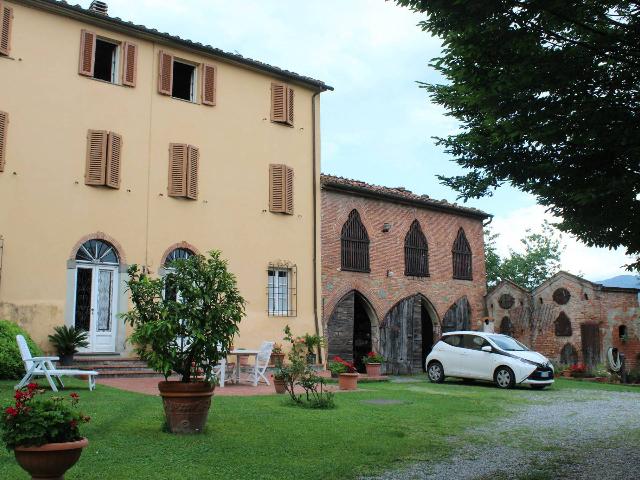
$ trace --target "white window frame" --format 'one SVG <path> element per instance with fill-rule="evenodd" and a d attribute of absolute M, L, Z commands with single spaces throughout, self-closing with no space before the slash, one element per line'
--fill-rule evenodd
<path fill-rule="evenodd" d="M 112 70 L 111 81 L 107 82 L 117 85 L 120 85 L 119 79 L 120 53 L 122 45 L 118 41 L 99 36 L 96 36 L 96 44 L 98 40 L 115 46 L 112 56 Z M 100 81 L 106 81 L 95 77 L 93 77 L 94 79 Z M 94 60 L 94 70 L 95 68 L 95 58 Z"/>
<path fill-rule="evenodd" d="M 195 63 L 189 61 L 174 57 L 173 62 L 174 64 L 177 63 L 193 67 L 193 71 L 191 79 L 190 92 L 190 99 L 186 100 L 178 97 L 174 97 L 172 93 L 172 98 L 179 100 L 186 101 L 193 103 L 197 103 L 197 89 L 198 73 L 198 69 L 199 65 Z"/>
<path fill-rule="evenodd" d="M 271 316 L 290 316 L 290 308 L 291 304 L 290 291 L 290 284 L 292 276 L 292 270 L 289 268 L 273 267 L 269 267 L 268 272 L 268 314 Z M 286 282 L 284 285 L 278 280 L 281 278 L 285 278 Z M 279 273 L 286 273 L 285 277 L 280 277 Z"/>

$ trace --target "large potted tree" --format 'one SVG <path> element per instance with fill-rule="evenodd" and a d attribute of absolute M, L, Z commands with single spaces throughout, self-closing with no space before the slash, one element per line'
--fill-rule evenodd
<path fill-rule="evenodd" d="M 138 356 L 156 371 L 162 373 L 166 379 L 158 384 L 163 401 L 167 427 L 171 433 L 183 434 L 203 432 L 207 418 L 215 385 L 214 367 L 228 354 L 233 338 L 238 332 L 238 325 L 244 315 L 245 302 L 238 290 L 234 275 L 228 271 L 226 262 L 218 251 L 211 251 L 208 256 L 194 255 L 186 259 L 177 260 L 168 265 L 168 274 L 160 278 L 151 278 L 136 265 L 130 266 L 128 283 L 134 308 L 123 316 L 134 328 L 130 339 Z M 176 373 L 180 378 L 172 381 L 168 378 Z"/>

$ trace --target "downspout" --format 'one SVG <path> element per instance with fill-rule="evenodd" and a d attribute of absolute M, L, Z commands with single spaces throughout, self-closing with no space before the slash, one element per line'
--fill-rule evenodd
<path fill-rule="evenodd" d="M 317 336 L 320 336 L 320 327 L 318 315 L 318 288 L 317 275 L 318 271 L 317 240 L 317 234 L 318 220 L 317 215 L 318 211 L 317 202 L 317 174 L 316 170 L 317 166 L 317 153 L 316 142 L 317 138 L 316 131 L 317 127 L 316 116 L 316 99 L 322 91 L 318 91 L 313 94 L 311 102 L 312 120 L 312 173 L 313 211 L 313 297 L 314 313 L 315 331 Z M 322 349 L 320 345 L 317 346 L 318 358 L 318 363 L 323 364 L 322 353 Z"/>

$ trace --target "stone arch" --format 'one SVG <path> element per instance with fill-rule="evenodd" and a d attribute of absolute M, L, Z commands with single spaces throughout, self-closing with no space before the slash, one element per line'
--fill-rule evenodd
<path fill-rule="evenodd" d="M 430 300 L 424 294 L 418 293 L 402 299 L 389 309 L 380 327 L 380 345 L 381 353 L 385 358 L 385 373 L 418 373 L 424 370 L 424 359 L 429 352 L 434 343 L 440 336 L 442 331 L 439 317 L 435 308 Z"/>
<path fill-rule="evenodd" d="M 366 296 L 357 290 L 353 289 L 344 294 L 336 304 L 327 322 L 325 332 L 328 348 L 328 356 L 330 360 L 336 356 L 357 364 L 362 370 L 360 355 L 366 355 L 367 352 L 361 353 L 365 350 L 379 350 L 379 321 L 373 305 Z M 368 331 L 362 331 L 363 325 L 366 326 L 368 321 Z"/>
<path fill-rule="evenodd" d="M 99 231 L 94 233 L 83 236 L 80 240 L 76 242 L 70 253 L 68 260 L 74 262 L 79 249 L 84 243 L 90 240 L 102 240 L 107 242 L 111 244 L 117 251 L 119 259 L 121 265 L 125 265 L 128 263 L 126 257 L 125 252 L 121 244 L 113 237 L 103 232 L 99 232 Z"/>
<path fill-rule="evenodd" d="M 578 353 L 574 346 L 570 343 L 566 343 L 560 351 L 560 363 L 567 365 L 575 365 L 578 361 Z"/>
<path fill-rule="evenodd" d="M 443 317 L 442 322 L 442 331 L 444 332 L 462 330 L 469 330 L 471 326 L 471 306 L 466 296 L 462 296 L 452 304 Z"/>

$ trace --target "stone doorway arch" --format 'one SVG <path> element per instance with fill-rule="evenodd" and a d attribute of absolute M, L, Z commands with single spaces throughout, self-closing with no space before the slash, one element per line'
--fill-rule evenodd
<path fill-rule="evenodd" d="M 328 344 L 328 355 L 330 360 L 337 356 L 355 364 L 359 371 L 364 371 L 362 359 L 370 350 L 379 350 L 379 324 L 377 316 L 371 303 L 363 294 L 356 290 L 352 290 L 342 297 L 334 309 L 327 323 L 326 335 Z"/>

